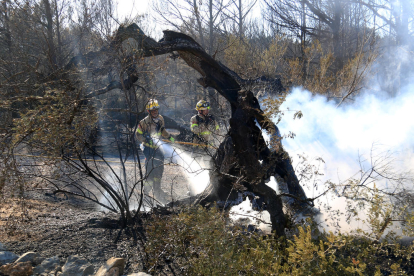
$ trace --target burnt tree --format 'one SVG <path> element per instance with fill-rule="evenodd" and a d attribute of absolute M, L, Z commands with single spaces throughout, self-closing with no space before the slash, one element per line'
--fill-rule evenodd
<path fill-rule="evenodd" d="M 243 89 L 243 85 L 250 81 L 241 78 L 235 73 L 206 53 L 202 47 L 189 36 L 172 31 L 164 31 L 164 37 L 158 42 L 144 34 L 135 23 L 126 27 L 121 26 L 109 45 L 96 52 L 74 57 L 65 68 L 77 67 L 81 64 L 87 64 L 97 56 L 107 56 L 107 60 L 117 53 L 126 39 L 133 39 L 137 42 L 136 57 L 131 56 L 131 61 L 126 72 L 129 77 L 120 81 L 113 81 L 105 87 L 90 94 L 92 96 L 102 94 L 115 89 L 121 89 L 126 90 L 132 87 L 138 78 L 133 62 L 134 58 L 148 57 L 166 54 L 172 54 L 181 58 L 191 67 L 201 74 L 201 78 L 197 81 L 205 88 L 210 87 L 215 89 L 230 102 L 231 110 L 230 128 L 225 138 L 214 155 L 215 167 L 210 174 L 212 180 L 210 185 L 203 194 L 199 196 L 197 203 L 204 204 L 217 201 L 226 201 L 233 192 L 241 190 L 250 191 L 261 197 L 271 217 L 272 229 L 279 235 L 284 235 L 284 229 L 286 221 L 281 196 L 290 196 L 300 207 L 311 205 L 299 183 L 293 169 L 288 155 L 281 146 L 276 125 L 265 116 L 259 105 L 258 101 L 251 91 Z M 288 189 L 288 194 L 279 195 L 264 183 L 272 175 L 277 177 L 278 181 L 284 181 Z M 275 148 L 269 148 L 262 135 L 262 129 L 266 130 L 275 142 Z"/>
<path fill-rule="evenodd" d="M 211 171 L 211 185 L 198 202 L 203 203 L 227 199 L 232 190 L 248 190 L 262 197 L 271 217 L 272 227 L 278 235 L 283 235 L 286 220 L 283 212 L 281 196 L 265 184 L 265 180 L 274 174 L 286 182 L 291 197 L 302 203 L 308 200 L 297 179 L 287 154 L 281 146 L 280 141 L 276 141 L 279 145 L 277 149 L 270 150 L 263 137 L 261 128 L 266 130 L 271 136 L 275 136 L 278 131 L 274 123 L 265 116 L 259 105 L 258 101 L 251 91 L 242 89 L 242 84 L 246 81 L 239 77 L 233 72 L 207 54 L 201 46 L 190 37 L 181 33 L 165 30 L 163 39 L 157 42 L 143 33 L 137 25 L 133 24 L 127 27 L 120 27 L 113 43 L 119 43 L 127 38 L 133 38 L 138 42 L 140 52 L 143 57 L 172 53 L 176 53 L 191 67 L 201 74 L 201 78 L 197 81 L 204 87 L 210 87 L 215 89 L 230 102 L 231 108 L 230 130 L 214 156 L 215 170 Z"/>

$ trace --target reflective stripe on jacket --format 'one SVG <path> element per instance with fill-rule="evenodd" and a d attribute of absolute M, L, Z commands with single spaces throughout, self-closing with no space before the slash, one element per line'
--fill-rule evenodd
<path fill-rule="evenodd" d="M 194 143 L 208 143 L 213 141 L 213 134 L 217 134 L 219 130 L 219 126 L 213 116 L 211 115 L 204 116 L 200 114 L 196 115 L 191 118 L 191 131 L 196 135 Z M 207 118 L 208 122 L 206 124 L 206 120 Z"/>
<path fill-rule="evenodd" d="M 164 118 L 160 115 L 159 114 L 157 118 L 159 119 L 157 123 L 152 119 L 150 115 L 149 115 L 139 122 L 136 133 L 137 137 L 137 139 L 141 142 L 146 142 L 146 136 L 160 138 L 161 136 L 165 138 L 169 138 L 170 134 L 166 131 L 165 126 Z"/>

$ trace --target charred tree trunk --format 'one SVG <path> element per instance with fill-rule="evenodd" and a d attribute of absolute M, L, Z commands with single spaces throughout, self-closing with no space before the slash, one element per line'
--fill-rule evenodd
<path fill-rule="evenodd" d="M 53 16 L 52 14 L 50 2 L 47 0 L 43 0 L 45 7 L 47 24 L 46 25 L 47 34 L 47 38 L 49 61 L 52 69 L 56 69 L 57 65 L 56 51 L 53 39 Z"/>
<path fill-rule="evenodd" d="M 200 45 L 189 36 L 171 31 L 164 31 L 164 38 L 158 42 L 146 36 L 137 25 L 133 24 L 127 27 L 120 27 L 111 45 L 96 53 L 92 53 L 79 57 L 75 57 L 67 67 L 75 66 L 79 62 L 94 56 L 98 56 L 116 50 L 125 39 L 132 38 L 138 42 L 141 56 L 146 57 L 176 52 L 191 67 L 200 73 L 201 77 L 198 81 L 205 88 L 213 88 L 230 102 L 231 108 L 230 130 L 214 156 L 215 165 L 216 169 L 211 171 L 211 186 L 207 189 L 209 193 L 204 195 L 198 202 L 203 203 L 218 201 L 226 201 L 231 191 L 244 190 L 251 191 L 262 198 L 271 217 L 273 230 L 279 235 L 284 235 L 284 229 L 286 220 L 282 204 L 281 195 L 277 195 L 275 191 L 266 185 L 265 181 L 272 175 L 277 176 L 285 181 L 292 197 L 306 203 L 307 198 L 293 170 L 289 157 L 281 146 L 273 150 L 269 149 L 262 135 L 263 129 L 273 136 L 279 132 L 272 121 L 265 117 L 256 98 L 253 93 L 242 89 L 242 84 L 246 82 L 226 67 L 209 56 Z M 115 83 L 97 92 L 99 93 L 121 87 L 121 83 Z M 135 75 L 131 73 L 129 78 L 122 84 L 123 88 L 133 84 Z"/>

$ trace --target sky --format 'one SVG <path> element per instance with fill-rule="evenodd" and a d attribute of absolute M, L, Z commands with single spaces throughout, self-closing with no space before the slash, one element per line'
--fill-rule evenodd
<path fill-rule="evenodd" d="M 134 16 L 137 14 L 143 14 L 149 11 L 149 2 L 152 0 L 118 0 L 118 13 L 121 17 L 130 16 Z"/>
<path fill-rule="evenodd" d="M 132 18 L 137 15 L 142 15 L 146 13 L 150 12 L 151 4 L 152 3 L 159 0 L 114 0 L 118 2 L 118 14 L 122 22 L 123 18 Z M 155 38 L 161 36 L 162 36 L 162 30 L 169 28 L 165 25 L 163 26 L 159 24 L 161 23 L 157 23 L 155 28 L 155 32 L 150 35 Z M 253 17 L 259 17 L 261 13 L 261 3 L 259 0 L 254 7 L 251 13 Z M 148 20 L 153 21 L 152 17 Z"/>
<path fill-rule="evenodd" d="M 138 15 L 150 14 L 151 3 L 158 0 L 118 0 L 118 15 L 122 23 L 125 18 L 130 19 L 135 17 Z M 145 19 L 146 23 L 149 23 L 150 28 L 148 29 L 143 28 L 144 32 L 151 37 L 157 40 L 163 37 L 162 31 L 170 27 L 163 25 L 159 23 L 155 23 L 153 18 L 151 15 Z M 144 26 L 139 26 L 142 27 Z"/>

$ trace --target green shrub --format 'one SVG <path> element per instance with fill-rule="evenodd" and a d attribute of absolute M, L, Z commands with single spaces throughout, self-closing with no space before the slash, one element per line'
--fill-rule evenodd
<path fill-rule="evenodd" d="M 158 271 L 165 262 L 173 263 L 182 269 L 183 273 L 189 275 L 383 275 L 405 275 L 402 267 L 412 267 L 411 257 L 412 247 L 390 246 L 389 244 L 374 242 L 368 239 L 350 235 L 339 235 L 323 233 L 316 238 L 312 237 L 311 225 L 304 228 L 299 225 L 297 233 L 291 239 L 277 238 L 272 235 L 264 235 L 248 232 L 240 228 L 228 226 L 226 214 L 214 208 L 208 210 L 200 207 L 183 210 L 179 215 L 166 216 L 154 215 L 146 225 L 147 240 L 146 247 L 147 260 L 145 266 L 151 274 Z"/>

